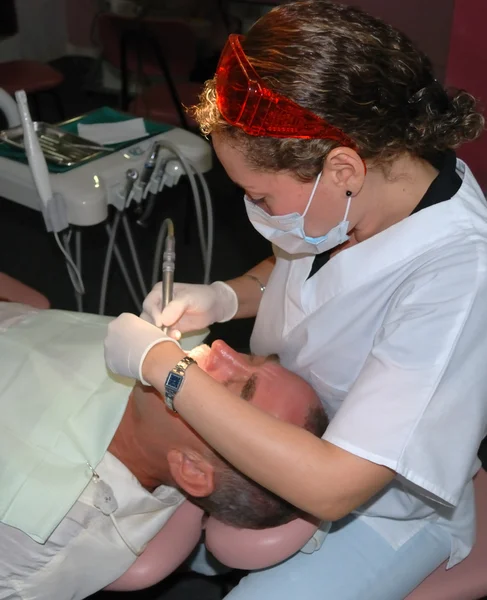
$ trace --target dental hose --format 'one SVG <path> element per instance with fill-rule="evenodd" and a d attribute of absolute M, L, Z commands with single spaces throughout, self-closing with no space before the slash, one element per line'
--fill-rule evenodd
<path fill-rule="evenodd" d="M 121 211 L 117 211 L 112 226 L 105 224 L 105 229 L 109 237 L 109 241 L 105 258 L 102 280 L 99 307 L 99 314 L 103 315 L 105 310 L 106 298 L 112 256 L 115 255 L 122 275 L 124 279 L 131 297 L 139 313 L 142 309 L 142 304 L 139 299 L 133 285 L 129 274 L 121 253 L 116 243 L 116 237 L 122 215 Z"/>
<path fill-rule="evenodd" d="M 197 171 L 175 144 L 165 139 L 161 145 L 172 153 L 178 159 L 182 166 L 185 174 L 187 175 L 193 196 L 196 215 L 196 219 L 203 262 L 204 272 L 203 283 L 207 284 L 210 283 L 211 262 L 213 249 L 213 213 L 211 203 L 211 197 L 205 180 L 202 174 Z M 201 198 L 196 179 L 194 173 L 196 173 L 200 181 L 203 191 L 203 195 L 206 205 L 207 229 L 209 234 L 205 235 L 205 220 L 203 214 Z M 159 251 L 159 257 L 155 259 L 153 275 L 153 286 L 156 282 L 159 273 L 160 257 L 161 248 Z M 155 172 L 159 172 L 165 159 L 163 153 L 159 153 L 155 168 Z"/>

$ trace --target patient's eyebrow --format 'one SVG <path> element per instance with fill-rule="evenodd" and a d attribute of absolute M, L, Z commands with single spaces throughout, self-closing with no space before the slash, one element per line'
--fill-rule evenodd
<path fill-rule="evenodd" d="M 243 400 L 249 401 L 253 398 L 256 388 L 257 375 L 253 374 L 246 382 L 243 387 L 241 391 L 240 396 Z"/>

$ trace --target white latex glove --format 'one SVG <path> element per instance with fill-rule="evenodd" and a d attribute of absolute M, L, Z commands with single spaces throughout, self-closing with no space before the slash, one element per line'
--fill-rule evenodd
<path fill-rule="evenodd" d="M 202 329 L 216 322 L 230 321 L 236 313 L 238 308 L 238 298 L 233 289 L 224 282 L 218 281 L 209 285 L 174 283 L 173 299 L 162 312 L 162 286 L 160 282 L 156 284 L 143 303 L 143 310 L 141 318 L 159 327 L 173 327 L 182 333 Z"/>
<path fill-rule="evenodd" d="M 159 343 L 169 341 L 180 345 L 176 341 L 165 334 L 160 329 L 131 313 L 123 313 L 118 317 L 110 322 L 104 344 L 105 352 L 105 360 L 107 368 L 113 372 L 123 376 L 139 379 L 145 385 L 151 385 L 142 378 L 142 365 L 150 349 Z"/>

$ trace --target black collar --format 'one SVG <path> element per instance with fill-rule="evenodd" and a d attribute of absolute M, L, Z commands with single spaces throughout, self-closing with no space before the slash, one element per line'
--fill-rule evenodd
<path fill-rule="evenodd" d="M 431 158 L 429 161 L 439 172 L 437 176 L 430 185 L 423 197 L 411 214 L 415 214 L 421 210 L 452 198 L 458 191 L 463 181 L 456 171 L 456 156 L 454 150 L 450 150 Z"/>

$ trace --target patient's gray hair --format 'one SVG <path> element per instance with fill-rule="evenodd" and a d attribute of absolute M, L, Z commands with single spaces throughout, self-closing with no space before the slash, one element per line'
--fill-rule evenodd
<path fill-rule="evenodd" d="M 212 462 L 215 468 L 215 490 L 210 496 L 202 498 L 188 497 L 192 502 L 223 523 L 238 528 L 261 529 L 282 525 L 300 516 L 300 511 L 295 507 L 250 479 L 238 471 L 220 456 L 212 457 Z M 322 436 L 328 424 L 328 419 L 319 401 L 310 408 L 303 428 L 317 436 Z"/>

